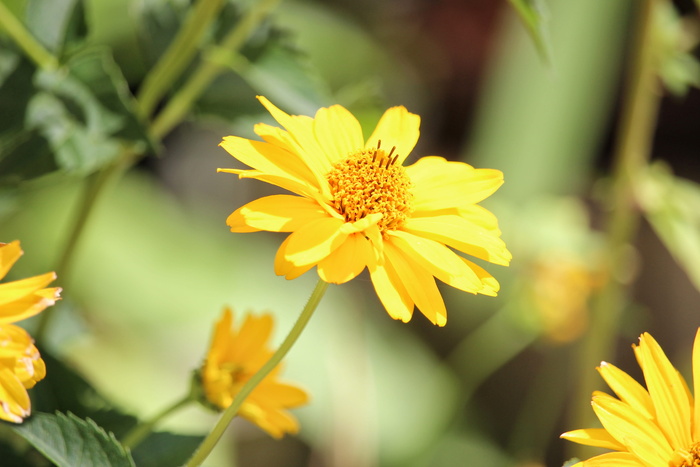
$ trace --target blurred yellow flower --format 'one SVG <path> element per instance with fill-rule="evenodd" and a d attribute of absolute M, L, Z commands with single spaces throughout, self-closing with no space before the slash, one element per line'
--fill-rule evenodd
<path fill-rule="evenodd" d="M 43 379 L 46 373 L 45 365 L 32 339 L 24 329 L 11 324 L 2 324 L 0 328 L 0 419 L 17 423 L 21 423 L 24 418 L 31 414 L 31 405 L 27 390 L 35 385 L 37 381 Z"/>
<path fill-rule="evenodd" d="M 19 280 L 0 284 L 0 324 L 13 323 L 38 314 L 47 307 L 53 305 L 60 295 L 61 288 L 44 288 L 56 278 L 54 271 L 41 275 Z M 23 253 L 18 240 L 5 244 L 0 242 L 0 279 L 4 278 L 9 270 Z"/>
<path fill-rule="evenodd" d="M 275 231 L 291 233 L 280 246 L 275 259 L 275 272 L 292 280 L 315 266 L 321 279 L 330 283 L 344 283 L 354 278 L 367 267 L 377 295 L 390 315 L 405 322 L 410 321 L 415 305 L 433 323 L 441 326 L 446 323 L 446 309 L 434 277 L 462 291 L 496 296 L 499 283 L 481 267 L 455 253 L 453 249 L 492 263 L 507 265 L 512 257 L 501 239 L 495 216 L 477 204 L 497 190 L 504 181 L 499 170 L 481 169 L 435 156 L 424 157 L 406 168 L 403 163 L 418 141 L 420 117 L 399 106 L 386 110 L 371 136 L 365 142 L 359 121 L 347 110 L 339 105 L 319 109 L 314 118 L 288 115 L 263 97 L 258 98 L 285 130 L 262 123 L 255 125 L 255 132 L 265 141 L 256 141 L 233 136 L 226 136 L 220 145 L 234 157 L 253 169 L 218 169 L 245 178 L 255 178 L 290 191 L 296 195 L 283 194 L 264 197 L 244 205 L 229 216 L 227 223 L 233 232 Z"/>
<path fill-rule="evenodd" d="M 562 251 L 538 257 L 527 271 L 528 295 L 539 317 L 542 335 L 553 344 L 560 344 L 570 342 L 578 338 L 588 328 L 589 308 L 589 299 L 593 292 L 603 284 L 603 274 L 593 268 L 590 259 L 587 264 Z"/>
<path fill-rule="evenodd" d="M 23 329 L 11 323 L 33 316 L 40 312 L 60 298 L 60 288 L 44 288 L 57 277 L 54 272 L 45 274 L 25 279 L 0 284 L 0 419 L 17 423 L 21 423 L 31 412 L 31 407 L 27 389 L 31 388 L 40 380 L 44 378 L 46 371 L 45 365 L 29 334 Z M 17 240 L 8 244 L 0 243 L 0 279 L 4 278 L 9 270 L 23 253 Z"/>
<path fill-rule="evenodd" d="M 233 318 L 231 310 L 226 308 L 221 319 L 216 324 L 210 348 L 200 373 L 200 378 L 204 395 L 208 403 L 221 410 L 228 407 L 242 387 L 270 358 L 274 352 L 267 346 L 273 326 L 273 317 L 268 314 L 259 316 L 247 315 L 243 323 L 238 330 L 233 329 L 232 324 Z M 239 414 L 264 430 L 275 438 L 280 438 L 286 433 L 297 433 L 299 429 L 298 421 L 286 410 L 306 404 L 309 398 L 305 391 L 295 386 L 279 382 L 277 378 L 281 369 L 279 364 L 252 392 L 242 404 Z"/>
<path fill-rule="evenodd" d="M 684 379 L 672 365 L 659 345 L 647 332 L 640 337 L 640 344 L 633 347 L 647 385 L 647 390 L 626 373 L 609 363 L 602 362 L 598 370 L 618 398 L 596 391 L 592 399 L 592 407 L 604 427 L 599 429 L 581 429 L 564 433 L 561 437 L 577 443 L 609 449 L 617 452 L 606 453 L 576 464 L 580 467 L 601 466 L 688 467 L 700 466 L 700 399 L 694 399 Z M 700 329 L 697 330 L 693 350 L 693 368 L 694 390 L 697 397 L 700 390 Z"/>

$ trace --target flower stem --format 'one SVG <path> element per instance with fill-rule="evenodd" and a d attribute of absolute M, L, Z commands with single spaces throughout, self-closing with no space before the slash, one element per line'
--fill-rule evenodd
<path fill-rule="evenodd" d="M 187 81 L 168 102 L 163 111 L 158 114 L 151 127 L 151 134 L 156 138 L 160 139 L 184 118 L 196 100 L 219 74 L 225 69 L 224 60 L 218 53 L 204 61 Z M 250 35 L 281 0 L 261 0 L 255 3 L 247 13 L 225 37 L 222 43 L 215 48 L 215 52 L 222 52 L 227 55 L 232 55 L 240 49 Z"/>
<path fill-rule="evenodd" d="M 61 285 L 65 287 L 69 279 L 75 253 L 86 226 L 100 195 L 107 184 L 116 179 L 118 174 L 127 168 L 138 154 L 133 149 L 125 149 L 115 162 L 92 175 L 82 193 L 78 210 L 60 257 L 56 264 L 55 270 L 58 277 L 61 281 Z M 40 314 L 34 337 L 39 343 L 44 339 L 55 308 L 49 308 Z"/>
<path fill-rule="evenodd" d="M 126 434 L 120 443 L 125 447 L 132 449 L 142 442 L 152 431 L 154 428 L 160 421 L 176 411 L 192 402 L 196 401 L 196 394 L 192 391 L 179 400 L 162 410 L 146 422 L 139 424 Z"/>
<path fill-rule="evenodd" d="M 187 464 L 186 467 L 195 467 L 201 465 L 211 452 L 236 414 L 247 397 L 254 389 L 283 359 L 301 334 L 317 307 L 329 284 L 319 279 L 309 299 L 291 330 L 278 349 L 256 374 L 251 377 L 236 395 L 230 406 L 224 411 L 211 432 L 207 436 Z"/>
<path fill-rule="evenodd" d="M 57 59 L 40 44 L 31 34 L 21 22 L 12 13 L 3 2 L 0 1 L 0 27 L 5 30 L 14 41 L 35 64 L 40 68 L 47 70 L 57 69 L 58 65 Z"/>
<path fill-rule="evenodd" d="M 137 98 L 141 115 L 145 118 L 149 116 L 164 94 L 169 90 L 171 85 L 178 79 L 189 64 L 197 51 L 203 36 L 223 5 L 223 0 L 199 0 L 188 15 L 186 21 L 154 67 L 150 70 L 144 81 Z"/>
<path fill-rule="evenodd" d="M 640 218 L 634 198 L 634 180 L 645 167 L 650 156 L 660 97 L 655 64 L 654 17 L 659 0 L 643 0 L 637 15 L 637 27 L 630 64 L 626 78 L 627 82 L 623 105 L 618 142 L 615 149 L 611 207 L 605 230 L 608 280 L 592 303 L 591 325 L 586 337 L 581 343 L 577 365 L 580 381 L 574 394 L 577 408 L 573 415 L 573 427 L 587 427 L 593 420 L 593 413 L 583 401 L 588 399 L 596 386 L 596 374 L 593 367 L 612 354 L 621 314 L 627 300 L 627 284 L 630 279 L 630 243 L 634 241 Z"/>

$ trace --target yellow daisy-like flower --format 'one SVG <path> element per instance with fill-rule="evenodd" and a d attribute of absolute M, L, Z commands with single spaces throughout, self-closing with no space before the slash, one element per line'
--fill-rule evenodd
<path fill-rule="evenodd" d="M 54 272 L 41 275 L 19 280 L 0 284 L 0 324 L 13 323 L 34 316 L 49 306 L 53 305 L 60 296 L 61 288 L 45 288 L 50 283 L 57 278 Z M 23 253 L 18 240 L 10 243 L 0 243 L 0 279 L 4 278 L 6 274 Z"/>
<path fill-rule="evenodd" d="M 592 406 L 604 428 L 575 430 L 560 435 L 564 438 L 577 443 L 614 450 L 576 464 L 580 467 L 614 466 L 673 467 L 697 467 L 700 463 L 700 399 L 693 397 L 684 379 L 669 361 L 659 344 L 647 332 L 640 337 L 640 344 L 633 348 L 646 382 L 647 390 L 626 373 L 609 363 L 602 362 L 598 370 L 618 398 L 596 391 L 592 399 Z M 693 350 L 693 374 L 695 395 L 700 394 L 700 328 L 696 334 Z"/>
<path fill-rule="evenodd" d="M 365 141 L 359 122 L 348 110 L 338 105 L 319 109 L 314 118 L 288 115 L 263 97 L 258 98 L 284 130 L 259 122 L 254 131 L 265 141 L 256 141 L 233 136 L 225 137 L 220 146 L 253 170 L 218 169 L 276 185 L 296 194 L 267 196 L 244 205 L 229 216 L 227 222 L 233 232 L 273 231 L 291 233 L 280 246 L 275 259 L 275 272 L 292 280 L 316 266 L 321 279 L 330 283 L 344 283 L 354 278 L 367 267 L 376 293 L 392 318 L 409 322 L 415 305 L 433 323 L 441 326 L 446 323 L 446 309 L 434 278 L 464 291 L 495 296 L 499 288 L 498 282 L 480 266 L 455 253 L 453 249 L 492 263 L 508 266 L 511 256 L 500 236 L 495 216 L 477 204 L 497 190 L 504 181 L 499 170 L 481 169 L 435 156 L 424 157 L 406 168 L 403 163 L 418 141 L 420 117 L 400 106 L 387 109 L 370 138 Z"/>
<path fill-rule="evenodd" d="M 46 371 L 45 365 L 32 339 L 26 331 L 18 326 L 10 324 L 0 325 L 0 419 L 12 422 L 19 423 L 31 413 L 31 405 L 27 390 L 31 388 L 39 381 L 45 377 Z"/>
<path fill-rule="evenodd" d="M 200 379 L 204 395 L 208 403 L 221 410 L 229 407 L 244 384 L 270 359 L 274 352 L 267 346 L 273 328 L 273 317 L 268 314 L 259 316 L 247 315 L 243 323 L 238 330 L 232 328 L 233 317 L 230 309 L 226 308 L 221 319 L 216 324 L 210 349 L 200 373 Z M 298 387 L 277 381 L 281 366 L 277 365 L 254 389 L 241 406 L 239 414 L 264 430 L 275 438 L 280 438 L 286 433 L 297 433 L 299 429 L 298 421 L 286 410 L 308 403 L 308 394 Z"/>
<path fill-rule="evenodd" d="M 17 423 L 21 423 L 31 412 L 31 407 L 27 389 L 31 388 L 40 380 L 44 378 L 46 371 L 45 365 L 32 339 L 23 328 L 10 324 L 37 314 L 60 298 L 60 288 L 45 288 L 57 276 L 52 272 L 34 277 L 0 284 L 0 419 Z M 17 240 L 8 244 L 0 243 L 0 279 L 2 279 L 23 253 Z"/>

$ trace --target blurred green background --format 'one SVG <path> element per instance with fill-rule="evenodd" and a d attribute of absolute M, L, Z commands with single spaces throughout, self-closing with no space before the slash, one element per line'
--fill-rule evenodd
<path fill-rule="evenodd" d="M 472 296 L 443 287 L 449 314 L 447 327 L 435 328 L 418 313 L 408 325 L 390 319 L 375 296 L 367 275 L 331 290 L 286 362 L 285 378 L 305 386 L 313 396 L 309 406 L 295 411 L 301 421 L 301 435 L 276 442 L 246 421 L 236 420 L 206 465 L 326 466 L 330 467 L 517 466 L 560 465 L 572 455 L 557 435 L 574 427 L 566 419 L 570 407 L 590 404 L 571 397 L 581 371 L 573 362 L 576 346 L 588 329 L 589 298 L 608 279 L 602 265 L 601 221 L 607 214 L 606 192 L 636 8 L 631 0 L 538 1 L 550 58 L 543 58 L 507 1 L 484 0 L 354 0 L 312 1 L 284 0 L 250 37 L 241 53 L 211 85 L 183 122 L 154 144 L 152 152 L 105 190 L 78 246 L 70 277 L 58 277 L 64 292 L 48 342 L 41 344 L 77 367 L 96 388 L 126 412 L 148 417 L 187 391 L 190 372 L 202 362 L 214 322 L 226 303 L 239 312 L 272 310 L 276 318 L 275 341 L 281 341 L 314 286 L 314 272 L 290 282 L 273 274 L 272 263 L 280 235 L 230 234 L 224 220 L 236 207 L 271 190 L 263 184 L 216 172 L 217 167 L 235 167 L 235 161 L 217 145 L 224 135 L 252 136 L 253 123 L 270 120 L 254 97 L 263 94 L 289 113 L 312 115 L 319 106 L 341 103 L 359 117 L 367 136 L 386 107 L 401 104 L 422 117 L 421 138 L 408 163 L 430 153 L 504 171 L 506 183 L 484 205 L 495 212 L 514 259 L 510 268 L 486 266 L 502 285 L 498 298 Z M 700 324 L 697 270 L 700 198 L 693 182 L 679 188 L 664 167 L 657 169 L 643 186 L 649 221 L 641 224 L 631 265 L 632 294 L 619 331 L 620 353 L 606 357 L 637 377 L 629 347 L 642 331 L 650 331 L 679 363 L 687 366 L 692 329 Z M 102 161 L 59 161 L 56 168 L 37 156 L 17 169 L 6 130 L 12 127 L 20 84 L 11 82 L 10 42 L 5 38 L 0 51 L 0 149 L 0 241 L 21 240 L 25 253 L 12 278 L 55 269 L 89 173 L 105 166 Z M 185 17 L 191 2 L 183 0 L 90 0 L 79 3 L 85 22 L 68 28 L 63 44 L 82 36 L 97 54 L 106 51 L 123 75 L 123 91 L 135 93 Z M 694 88 L 685 95 L 663 97 L 652 155 L 689 180 L 700 179 L 700 93 Z M 112 148 L 100 135 L 111 123 L 105 112 L 97 123 L 79 122 L 56 129 L 58 117 L 25 115 L 54 150 L 51 130 L 69 133 L 84 125 L 86 152 L 109 155 Z M 164 429 L 191 434 L 207 433 L 216 418 L 202 408 L 188 408 L 164 422 Z M 211 34 L 219 37 L 255 1 L 228 1 Z M 40 2 L 3 0 L 18 15 Z M 679 13 L 697 17 L 691 2 L 676 2 Z M 174 95 L 190 71 L 165 94 Z M 26 175 L 47 165 L 40 178 Z M 598 361 L 590 361 L 585 371 L 593 372 Z M 35 11 L 31 21 L 46 21 Z"/>

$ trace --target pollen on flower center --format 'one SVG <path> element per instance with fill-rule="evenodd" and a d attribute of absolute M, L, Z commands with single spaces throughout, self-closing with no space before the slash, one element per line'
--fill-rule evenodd
<path fill-rule="evenodd" d="M 669 465 L 677 467 L 700 467 L 700 443 L 696 443 L 688 449 L 677 450 L 674 454 L 673 458 Z"/>
<path fill-rule="evenodd" d="M 377 148 L 363 149 L 351 154 L 345 159 L 335 164 L 327 176 L 331 189 L 332 203 L 336 210 L 343 215 L 348 222 L 355 222 L 370 214 L 381 213 L 383 217 L 378 224 L 381 231 L 392 230 L 401 227 L 412 210 L 411 182 L 402 165 L 396 163 L 398 156 L 394 154 L 394 148 L 388 153 L 381 149 L 381 141 Z"/>

